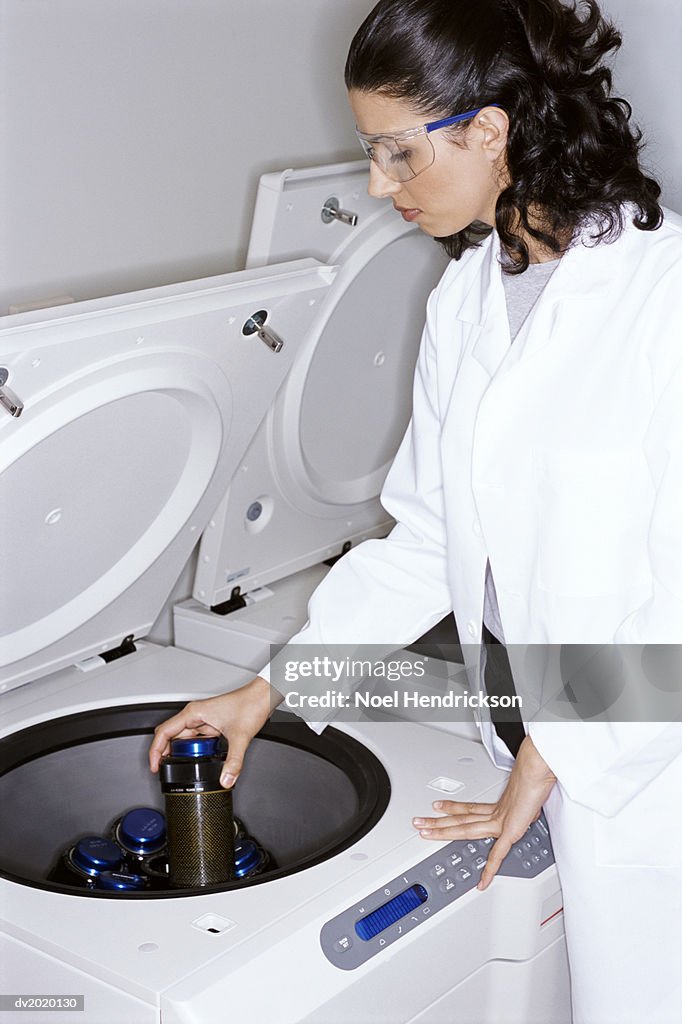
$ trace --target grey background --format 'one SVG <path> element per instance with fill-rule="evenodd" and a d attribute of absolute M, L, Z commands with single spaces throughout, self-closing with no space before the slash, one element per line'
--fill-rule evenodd
<path fill-rule="evenodd" d="M 258 178 L 263 172 L 360 157 L 341 75 L 351 34 L 373 5 L 370 0 L 125 0 L 0 0 L 0 317 L 14 304 L 33 303 L 64 294 L 83 299 L 232 271 L 243 267 Z M 682 135 L 678 126 L 682 101 L 682 7 L 677 0 L 604 0 L 603 7 L 621 26 L 626 40 L 615 67 L 618 90 L 629 99 L 649 141 L 644 161 L 664 182 L 666 203 L 682 212 Z M 151 636 L 163 643 L 172 639 L 170 605 L 190 594 L 195 563 L 190 559 Z"/>
<path fill-rule="evenodd" d="M 12 305 L 66 294 L 82 299 L 240 269 L 243 265 L 258 176 L 263 172 L 360 157 L 341 79 L 345 54 L 353 31 L 374 4 L 369 0 L 115 0 L 0 0 L 0 316 Z M 645 160 L 664 180 L 667 204 L 682 211 L 680 108 L 682 100 L 682 9 L 677 0 L 604 0 L 604 7 L 622 27 L 626 41 L 616 63 L 617 82 L 651 141 Z"/>

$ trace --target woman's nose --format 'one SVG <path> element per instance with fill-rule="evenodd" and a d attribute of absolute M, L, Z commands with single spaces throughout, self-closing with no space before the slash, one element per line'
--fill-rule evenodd
<path fill-rule="evenodd" d="M 374 198 L 385 198 L 393 195 L 400 191 L 401 187 L 401 183 L 389 178 L 376 162 L 372 159 L 369 166 L 370 167 L 368 188 L 368 194 Z"/>

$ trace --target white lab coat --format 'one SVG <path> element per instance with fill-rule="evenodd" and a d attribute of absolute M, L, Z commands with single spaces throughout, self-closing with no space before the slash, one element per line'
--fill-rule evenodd
<path fill-rule="evenodd" d="M 386 539 L 366 541 L 339 561 L 310 599 L 308 623 L 293 643 L 406 645 L 453 610 L 472 674 L 478 670 L 486 561 L 490 559 L 507 644 L 612 643 L 682 643 L 682 220 L 668 213 L 663 226 L 652 234 L 630 226 L 611 244 L 588 245 L 586 236 L 565 255 L 512 346 L 510 340 L 496 234 L 449 266 L 431 298 L 415 376 L 412 420 L 385 483 L 381 502 L 398 523 Z M 546 806 L 564 894 L 575 1024 L 674 1024 L 682 1019 L 682 814 L 682 725 L 536 722 L 528 726 L 534 743 L 559 780 Z M 481 723 L 483 741 L 499 767 L 511 768 L 512 760 L 487 721 Z"/>

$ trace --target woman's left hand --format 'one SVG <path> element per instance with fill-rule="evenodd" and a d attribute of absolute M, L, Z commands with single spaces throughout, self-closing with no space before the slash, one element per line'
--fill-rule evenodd
<path fill-rule="evenodd" d="M 486 866 L 478 884 L 480 890 L 487 889 L 513 844 L 523 837 L 529 826 L 539 817 L 543 806 L 557 779 L 538 752 L 530 737 L 526 736 L 520 747 L 507 786 L 498 802 L 494 804 L 439 801 L 433 803 L 433 809 L 445 812 L 445 816 L 434 818 L 413 818 L 413 824 L 423 838 L 439 841 L 493 837 L 497 840 L 490 850 Z"/>

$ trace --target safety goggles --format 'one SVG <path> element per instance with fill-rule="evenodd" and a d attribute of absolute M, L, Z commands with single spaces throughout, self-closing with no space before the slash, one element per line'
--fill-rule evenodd
<path fill-rule="evenodd" d="M 483 107 L 425 124 L 419 127 L 396 133 L 388 133 L 371 135 L 361 132 L 356 128 L 356 134 L 366 156 L 377 165 L 386 176 L 395 181 L 402 182 L 410 180 L 431 166 L 435 159 L 435 151 L 430 136 L 432 132 L 472 118 L 478 114 Z"/>

